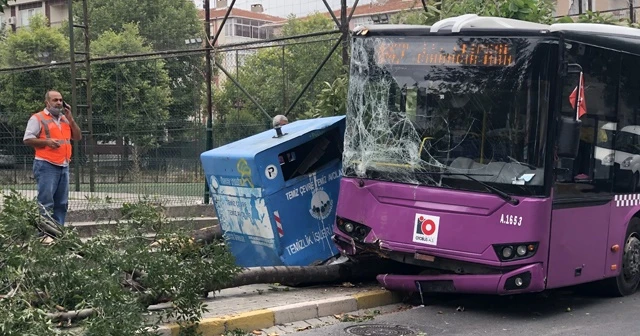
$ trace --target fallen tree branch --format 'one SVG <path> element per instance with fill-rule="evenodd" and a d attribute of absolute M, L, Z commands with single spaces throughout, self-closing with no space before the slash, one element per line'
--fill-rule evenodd
<path fill-rule="evenodd" d="M 213 241 L 222 237 L 221 230 L 218 224 L 213 226 L 203 228 L 195 231 L 191 235 L 192 239 L 202 244 L 209 244 L 213 242 Z"/>
<path fill-rule="evenodd" d="M 75 311 L 71 311 L 58 313 L 49 313 L 45 315 L 53 321 L 53 322 L 82 319 L 89 317 L 97 313 L 96 309 L 91 308 L 89 309 L 84 309 Z"/>

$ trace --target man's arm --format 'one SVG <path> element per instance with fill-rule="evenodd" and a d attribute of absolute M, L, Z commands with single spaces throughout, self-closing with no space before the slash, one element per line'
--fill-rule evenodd
<path fill-rule="evenodd" d="M 37 138 L 40 131 L 40 122 L 33 115 L 28 121 L 25 131 L 23 139 L 23 144 L 36 148 L 46 147 L 46 141 L 41 139 Z"/>
<path fill-rule="evenodd" d="M 27 139 L 23 141 L 24 144 L 35 148 L 41 148 L 47 146 L 51 147 L 52 148 L 56 148 L 60 147 L 58 141 L 50 139 L 44 139 L 30 138 L 32 139 Z"/>
<path fill-rule="evenodd" d="M 75 121 L 73 116 L 70 110 L 65 108 L 65 116 L 69 122 L 71 128 L 72 138 L 73 140 L 78 141 L 82 139 L 82 135 L 81 131 L 79 127 Z"/>

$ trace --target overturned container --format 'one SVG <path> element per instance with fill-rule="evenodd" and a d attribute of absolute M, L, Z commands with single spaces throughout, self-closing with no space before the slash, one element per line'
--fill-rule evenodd
<path fill-rule="evenodd" d="M 276 129 L 272 129 L 202 153 L 201 159 L 213 202 L 223 234 L 238 265 L 244 267 L 267 266 L 303 266 L 320 264 L 339 254 L 331 238 L 340 181 L 345 118 L 341 116 L 296 121 Z"/>

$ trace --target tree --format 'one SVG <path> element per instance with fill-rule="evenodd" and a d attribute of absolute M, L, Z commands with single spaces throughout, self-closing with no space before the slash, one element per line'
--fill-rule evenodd
<path fill-rule="evenodd" d="M 291 64 L 287 66 L 286 70 L 291 82 L 289 91 L 296 96 L 300 93 L 323 60 L 329 53 L 336 40 L 331 39 L 330 41 L 305 44 L 294 44 L 286 48 L 291 54 Z M 299 102 L 297 107 L 292 112 L 291 117 L 295 118 L 312 109 L 316 106 L 316 96 L 324 87 L 324 82 L 333 83 L 338 77 L 347 73 L 347 69 L 343 67 L 339 47 L 333 54 L 315 79 L 312 85 Z M 317 32 L 330 31 L 337 28 L 332 19 L 320 13 L 317 13 L 297 20 L 294 16 L 290 17 L 287 23 L 283 28 L 283 35 L 288 37 Z M 321 38 L 327 39 L 328 35 Z"/>
<path fill-rule="evenodd" d="M 281 45 L 256 50 L 252 55 L 247 57 L 238 69 L 226 69 L 233 74 L 238 73 L 237 80 L 260 104 L 272 117 L 277 114 L 284 114 L 310 79 L 336 42 L 335 37 L 324 36 L 320 37 L 292 39 Z M 230 80 L 226 80 L 221 91 L 216 93 L 216 111 L 218 128 L 222 132 L 233 124 L 244 124 L 257 125 L 254 129 L 243 129 L 250 134 L 242 133 L 243 136 L 251 135 L 269 125 L 270 121 Z M 288 116 L 290 120 L 311 115 L 315 109 L 318 94 L 324 88 L 323 83 L 333 83 L 337 77 L 347 72 L 343 69 L 340 54 L 334 52 L 314 81 Z M 330 31 L 336 28 L 334 22 L 322 14 L 318 13 L 299 19 L 292 15 L 284 26 L 282 32 L 282 37 L 291 37 L 314 32 Z M 237 138 L 225 138 L 227 142 Z M 228 60 L 232 59 L 235 55 L 229 55 Z"/>
<path fill-rule="evenodd" d="M 185 39 L 199 37 L 203 37 L 203 27 L 198 18 L 198 11 L 193 1 L 187 0 L 142 0 L 138 1 L 118 0 L 109 1 L 89 0 L 88 3 L 91 22 L 90 38 L 94 40 L 103 33 L 108 31 L 121 32 L 131 23 L 137 23 L 139 30 L 139 34 L 151 45 L 153 50 L 170 50 L 183 48 L 185 44 Z M 75 15 L 80 19 L 81 11 L 81 6 L 75 6 Z"/>
<path fill-rule="evenodd" d="M 201 244 L 191 239 L 188 231 L 172 229 L 157 207 L 147 200 L 122 206 L 123 217 L 130 220 L 130 224 L 120 223 L 115 234 L 101 232 L 84 243 L 73 229 L 65 227 L 53 228 L 46 218 L 39 215 L 35 201 L 28 200 L 15 191 L 5 196 L 3 210 L 0 215 L 0 334 L 9 336 L 20 335 L 74 335 L 76 331 L 67 331 L 56 327 L 67 327 L 76 314 L 70 312 L 80 312 L 86 319 L 74 325 L 83 328 L 86 335 L 157 335 L 151 327 L 173 317 L 186 327 L 198 322 L 203 312 L 202 293 L 219 290 L 232 281 L 240 270 L 224 244 L 217 240 L 209 244 Z M 173 308 L 157 314 L 148 314 L 147 307 L 151 304 L 171 300 Z M 52 245 L 42 244 L 39 233 L 56 232 Z M 153 232 L 150 239 L 144 232 Z M 61 316 L 70 315 L 69 321 Z"/>
<path fill-rule="evenodd" d="M 8 0 L 0 0 L 0 13 L 4 13 L 4 7 L 7 6 L 8 2 Z"/>
<path fill-rule="evenodd" d="M 466 14 L 473 13 L 482 16 L 492 16 L 509 18 L 533 22 L 548 23 L 553 21 L 552 15 L 554 3 L 549 0 L 498 0 L 494 1 L 472 0 L 463 0 L 459 1 L 445 1 L 443 6 L 443 1 L 428 3 L 426 12 L 421 8 L 415 7 L 409 10 L 402 12 L 392 19 L 392 22 L 396 23 L 417 24 L 430 25 L 441 19 Z"/>
<path fill-rule="evenodd" d="M 304 118 L 312 118 L 345 115 L 346 113 L 346 107 L 348 88 L 349 83 L 347 74 L 344 74 L 335 79 L 333 83 L 324 82 L 324 87 L 318 94 L 316 98 L 316 106 L 303 114 Z"/>
<path fill-rule="evenodd" d="M 172 50 L 185 49 L 185 39 L 205 36 L 203 26 L 198 18 L 198 11 L 193 1 L 189 0 L 143 0 L 139 1 L 121 0 L 110 1 L 88 0 L 89 14 L 91 22 L 91 39 L 95 40 L 103 33 L 108 31 L 123 32 L 129 24 L 137 24 L 140 36 L 149 43 L 149 51 Z M 204 63 L 202 55 L 189 56 L 169 57 L 165 59 L 164 65 L 170 79 L 169 89 L 172 100 L 167 108 L 170 112 L 167 127 L 171 136 L 178 137 L 191 135 L 190 131 L 185 131 L 189 126 L 188 118 L 194 116 L 200 110 L 202 102 L 199 98 L 205 95 L 204 79 L 203 75 Z M 76 6 L 75 13 L 76 17 L 80 18 L 81 12 L 81 6 Z M 121 55 L 126 51 L 122 50 Z"/>
<path fill-rule="evenodd" d="M 164 67 L 165 61 L 156 59 L 122 63 L 95 64 L 93 72 L 93 102 L 96 119 L 94 128 L 98 139 L 106 141 L 115 140 L 120 140 L 124 137 L 134 145 L 134 169 L 139 168 L 140 163 L 138 158 L 150 148 L 156 146 L 163 133 L 166 122 L 169 118 L 169 112 L 168 108 L 171 102 L 170 82 L 168 72 Z M 139 34 L 138 26 L 134 24 L 125 24 L 121 32 L 108 31 L 101 34 L 92 45 L 93 53 L 97 56 L 106 56 L 122 54 L 129 54 L 149 52 L 151 48 Z"/>
<path fill-rule="evenodd" d="M 66 97 L 69 93 L 69 72 L 67 68 L 51 68 L 51 69 L 23 71 L 0 75 L 0 110 L 5 111 L 10 126 L 24 128 L 30 115 L 44 108 L 44 96 L 47 90 L 52 89 L 58 90 Z M 29 29 L 21 29 L 16 32 L 8 32 L 5 40 L 0 42 L 0 68 L 10 68 L 35 65 L 68 59 L 68 41 L 62 33 L 58 30 L 47 26 L 46 17 L 39 15 L 31 17 Z"/>

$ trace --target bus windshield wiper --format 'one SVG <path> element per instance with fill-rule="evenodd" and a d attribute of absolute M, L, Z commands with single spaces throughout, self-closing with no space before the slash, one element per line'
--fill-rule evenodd
<path fill-rule="evenodd" d="M 519 204 L 519 201 L 503 191 L 492 186 L 473 177 L 474 176 L 494 176 L 489 174 L 469 174 L 463 173 L 441 172 L 429 172 L 433 174 L 438 174 L 450 176 L 455 176 L 459 175 L 464 176 L 471 180 L 475 181 L 484 187 L 491 192 L 497 195 L 509 203 L 513 205 Z"/>

